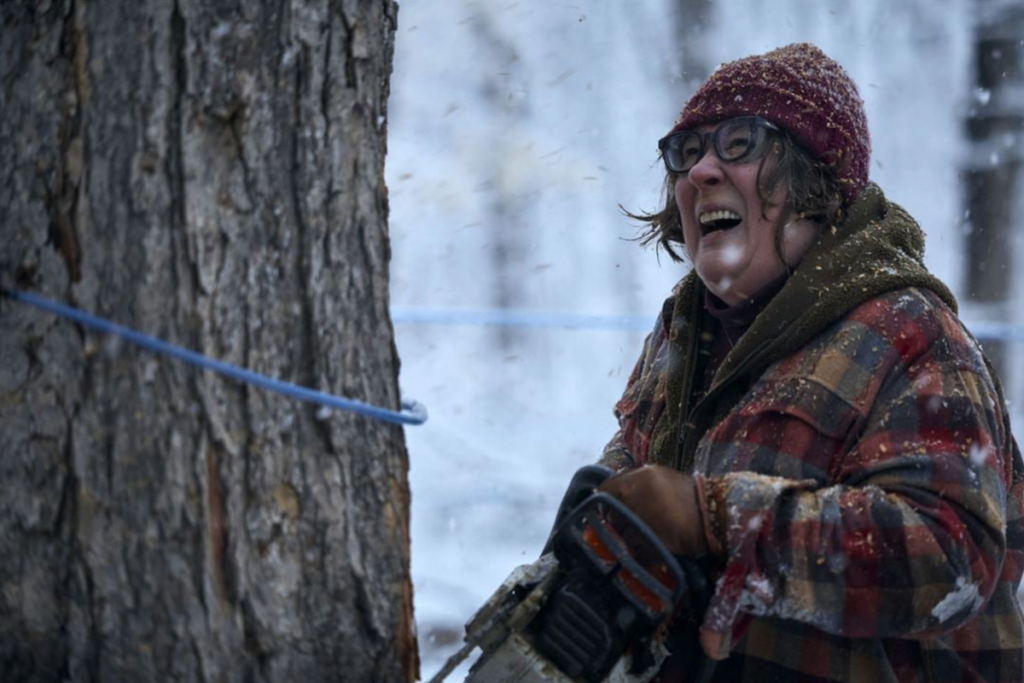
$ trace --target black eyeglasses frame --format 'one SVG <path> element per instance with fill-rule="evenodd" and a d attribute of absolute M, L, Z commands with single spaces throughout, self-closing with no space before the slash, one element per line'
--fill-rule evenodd
<path fill-rule="evenodd" d="M 671 173 L 678 175 L 684 175 L 703 158 L 708 148 L 708 142 L 711 141 L 719 159 L 726 163 L 738 163 L 749 160 L 750 154 L 758 148 L 756 132 L 761 129 L 781 134 L 781 129 L 769 121 L 757 116 L 742 116 L 731 118 L 722 122 L 712 131 L 704 133 L 689 129 L 677 131 L 666 136 L 659 140 L 658 147 L 667 170 Z M 737 156 L 730 158 L 721 148 L 721 141 L 718 134 L 726 128 L 724 127 L 748 120 L 750 125 L 751 141 L 743 152 Z M 696 136 L 700 142 L 698 154 L 692 165 L 684 170 L 678 170 L 672 167 L 670 156 L 665 153 L 672 141 L 687 136 Z"/>

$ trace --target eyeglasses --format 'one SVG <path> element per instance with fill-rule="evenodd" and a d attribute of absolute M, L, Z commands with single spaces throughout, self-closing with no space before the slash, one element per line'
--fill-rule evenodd
<path fill-rule="evenodd" d="M 691 130 L 682 130 L 662 138 L 658 144 L 662 157 L 669 172 L 677 174 L 687 174 L 704 155 L 711 139 L 718 158 L 724 162 L 732 163 L 757 159 L 764 155 L 768 147 L 769 131 L 779 132 L 779 128 L 767 120 L 754 116 L 747 116 L 730 119 L 719 125 L 714 131 L 704 134 Z"/>

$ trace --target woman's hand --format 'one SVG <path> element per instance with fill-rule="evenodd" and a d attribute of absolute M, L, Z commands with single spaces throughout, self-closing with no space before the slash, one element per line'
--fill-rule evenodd
<path fill-rule="evenodd" d="M 694 478 L 667 467 L 649 465 L 617 475 L 607 480 L 598 489 L 617 498 L 638 515 L 674 555 L 695 557 L 705 554 L 709 549 L 704 530 L 704 519 Z"/>

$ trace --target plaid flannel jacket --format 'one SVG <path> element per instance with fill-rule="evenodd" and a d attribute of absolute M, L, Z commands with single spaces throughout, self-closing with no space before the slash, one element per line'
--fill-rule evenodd
<path fill-rule="evenodd" d="M 981 681 L 1006 683 L 1024 680 L 1022 618 L 1016 595 L 1024 564 L 1022 465 L 1001 396 L 979 347 L 950 309 L 930 291 L 912 288 L 891 292 L 864 302 L 801 349 L 769 367 L 729 413 L 702 436 L 694 465 L 725 559 L 702 629 L 729 657 L 717 665 L 715 681 Z M 647 463 L 650 437 L 664 409 L 669 305 L 648 340 L 616 410 L 621 428 L 606 448 L 602 462 L 620 468 Z"/>

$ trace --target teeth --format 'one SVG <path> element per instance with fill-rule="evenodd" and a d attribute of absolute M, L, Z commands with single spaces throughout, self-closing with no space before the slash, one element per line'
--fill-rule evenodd
<path fill-rule="evenodd" d="M 725 210 L 718 210 L 716 211 L 706 212 L 699 214 L 699 221 L 702 225 L 706 226 L 716 221 L 729 219 L 734 220 L 740 220 L 740 216 L 731 211 Z"/>

